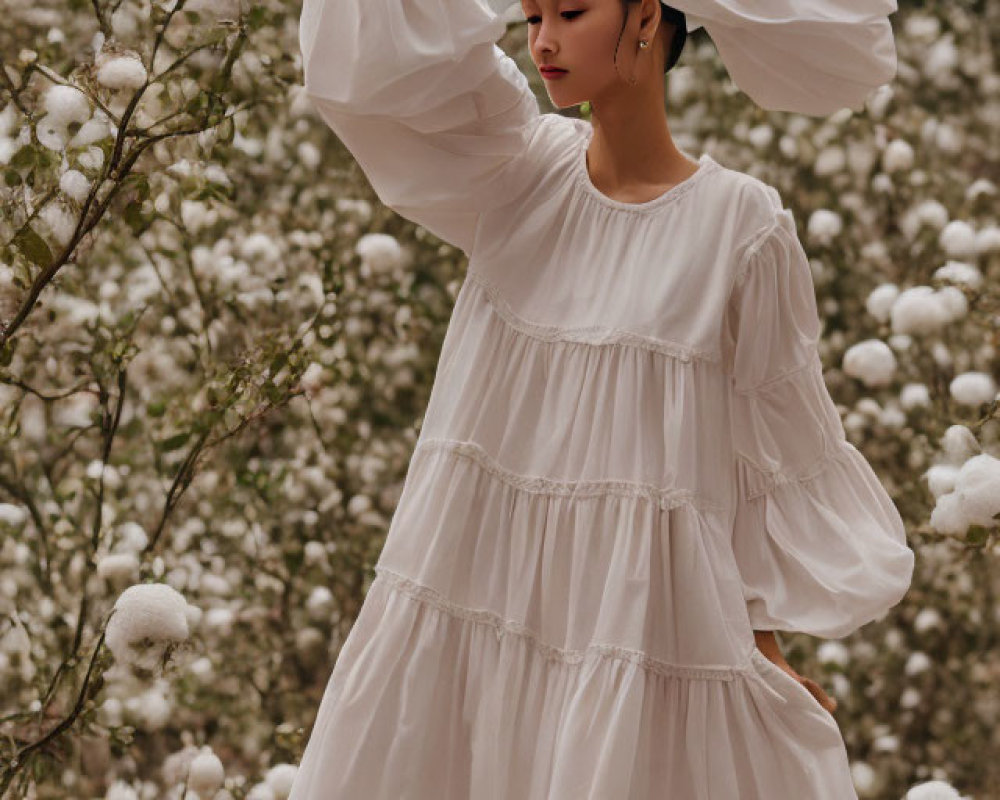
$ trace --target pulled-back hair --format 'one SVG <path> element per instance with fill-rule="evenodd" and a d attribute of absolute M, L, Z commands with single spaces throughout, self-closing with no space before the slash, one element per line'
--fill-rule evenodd
<path fill-rule="evenodd" d="M 675 64 L 679 58 L 687 38 L 686 21 L 684 13 L 679 10 L 668 5 L 661 0 L 660 4 L 661 10 L 661 22 L 668 22 L 673 24 L 674 28 L 669 49 L 665 60 L 664 73 L 668 72 Z M 627 19 L 628 5 L 637 3 L 642 0 L 622 0 L 624 14 L 622 28 L 619 34 L 618 42 L 616 46 L 615 57 L 617 57 L 617 52 Z"/>

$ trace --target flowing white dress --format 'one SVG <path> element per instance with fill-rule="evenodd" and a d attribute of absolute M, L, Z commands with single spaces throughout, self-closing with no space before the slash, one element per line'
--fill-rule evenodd
<path fill-rule="evenodd" d="M 820 329 L 810 269 L 792 217 L 772 186 L 701 155 L 695 174 L 649 202 L 624 204 L 599 192 L 586 170 L 590 123 L 540 109 L 525 77 L 495 43 L 506 31 L 501 17 L 478 0 L 305 0 L 300 28 L 307 88 L 322 117 L 355 156 L 383 203 L 466 252 L 470 261 L 445 338 L 426 415 L 370 590 L 332 671 L 289 800 L 842 800 L 855 797 L 840 727 L 806 689 L 755 649 L 753 628 L 839 637 L 882 615 L 905 595 L 914 566 L 901 518 L 867 461 L 849 442 L 825 385 L 816 344 Z"/>

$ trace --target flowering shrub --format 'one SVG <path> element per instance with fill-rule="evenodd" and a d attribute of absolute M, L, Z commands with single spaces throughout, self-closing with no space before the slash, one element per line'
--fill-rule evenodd
<path fill-rule="evenodd" d="M 445 326 L 465 267 L 462 254 L 380 205 L 350 155 L 320 123 L 301 91 L 296 4 L 279 0 L 8 0 L 0 36 L 0 483 L 0 796 L 285 798 L 332 663 L 366 592 L 418 431 Z M 995 132 L 1000 126 L 1000 12 L 995 4 L 938 1 L 902 7 L 896 15 L 899 77 L 870 96 L 865 113 L 840 112 L 823 119 L 763 111 L 734 89 L 703 30 L 696 33 L 667 83 L 670 126 L 679 145 L 772 182 L 792 209 L 811 260 L 825 330 L 821 344 L 828 382 L 850 438 L 872 462 L 905 518 L 918 561 L 912 591 L 886 618 L 840 641 L 781 635 L 788 661 L 832 691 L 861 798 L 979 797 L 1000 781 L 992 751 L 1000 721 L 996 553 L 1000 490 L 997 332 L 1000 261 Z M 524 25 L 514 25 L 502 43 L 546 96 L 525 49 Z"/>

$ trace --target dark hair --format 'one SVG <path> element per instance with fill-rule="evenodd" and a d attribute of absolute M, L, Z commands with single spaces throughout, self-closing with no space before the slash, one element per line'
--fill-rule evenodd
<path fill-rule="evenodd" d="M 686 19 L 684 13 L 668 5 L 661 0 L 660 4 L 661 12 L 661 23 L 665 21 L 673 24 L 674 28 L 668 53 L 665 60 L 664 73 L 668 72 L 676 63 L 680 56 L 687 38 Z M 640 0 L 622 0 L 622 4 L 624 13 L 623 22 L 615 52 L 617 58 L 617 52 L 627 19 L 628 5 L 640 2 Z"/>

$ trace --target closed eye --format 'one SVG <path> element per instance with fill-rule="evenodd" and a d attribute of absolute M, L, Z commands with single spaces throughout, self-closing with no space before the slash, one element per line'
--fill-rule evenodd
<path fill-rule="evenodd" d="M 572 11 L 563 12 L 560 16 L 566 17 L 569 15 L 574 15 L 567 18 L 572 19 L 584 13 L 582 10 L 576 10 Z M 526 18 L 526 21 L 529 25 L 536 24 L 540 17 L 536 15 Z"/>

